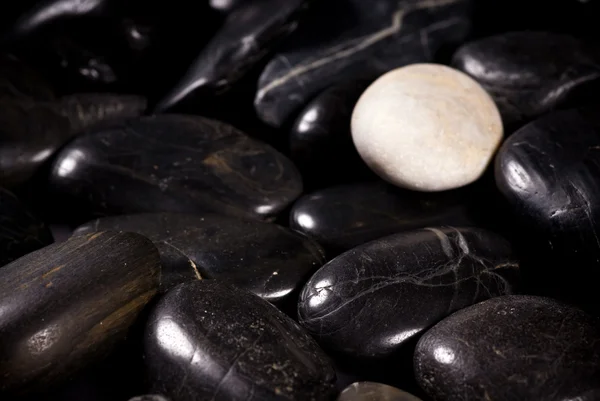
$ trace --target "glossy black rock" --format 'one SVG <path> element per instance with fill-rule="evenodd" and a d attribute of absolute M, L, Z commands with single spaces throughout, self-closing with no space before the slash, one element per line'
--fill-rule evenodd
<path fill-rule="evenodd" d="M 109 94 L 79 94 L 52 101 L 37 101 L 29 99 L 0 99 L 0 184 L 7 186 L 16 186 L 29 180 L 40 167 L 45 162 L 65 143 L 82 129 L 91 127 L 99 123 L 122 118 L 138 116 L 145 110 L 146 99 L 136 96 Z"/>
<path fill-rule="evenodd" d="M 555 275 L 557 279 L 557 290 L 564 294 L 569 286 L 580 295 L 588 295 L 596 299 L 594 289 L 595 277 L 600 269 L 600 245 L 598 241 L 600 216 L 600 116 L 598 108 L 554 112 L 521 128 L 504 143 L 496 157 L 495 172 L 498 187 L 519 219 L 525 236 L 523 246 L 526 252 L 533 255 L 534 263 L 528 264 L 529 272 L 537 282 L 540 278 Z M 569 274 L 565 274 L 565 266 L 569 266 Z"/>
<path fill-rule="evenodd" d="M 300 323 L 325 347 L 359 360 L 381 360 L 392 356 L 434 324 L 451 313 L 472 304 L 491 297 L 513 293 L 518 277 L 518 264 L 514 261 L 511 248 L 507 241 L 493 233 L 475 228 L 427 228 L 386 237 L 355 248 L 332 260 L 314 274 L 301 292 L 298 309 Z"/>
<path fill-rule="evenodd" d="M 600 100 L 596 94 L 600 85 L 600 49 L 568 35 L 543 32 L 509 32 L 474 41 L 461 47 L 454 56 L 453 65 L 476 79 L 493 97 L 500 109 L 505 124 L 510 130 L 523 124 L 542 114 L 552 110 Z"/>
<path fill-rule="evenodd" d="M 43 389 L 71 376 L 73 372 L 107 354 L 116 342 L 123 338 L 143 307 L 155 294 L 159 285 L 160 260 L 157 250 L 149 240 L 138 234 L 105 232 L 73 238 L 63 243 L 52 245 L 23 257 L 0 269 L 0 307 L 3 312 L 0 318 L 0 390 L 16 393 Z"/>
<path fill-rule="evenodd" d="M 130 399 L 129 401 L 169 401 L 168 399 L 160 395 L 143 395 L 141 396 L 137 396 Z"/>
<path fill-rule="evenodd" d="M 460 311 L 435 326 L 422 337 L 418 344 L 415 355 L 415 366 L 417 378 L 422 388 L 434 398 L 452 401 L 481 400 L 537 400 L 560 401 L 575 400 L 590 401 L 597 400 L 600 393 L 600 333 L 599 322 L 579 310 L 547 298 L 526 296 L 508 296 L 489 300 Z"/>
<path fill-rule="evenodd" d="M 19 201 L 12 193 L 0 187 L 0 267 L 20 257 L 52 243 L 53 239 L 51 233 L 44 223 L 35 218 Z"/>
<path fill-rule="evenodd" d="M 300 113 L 291 130 L 289 140 L 292 159 L 300 169 L 306 186 L 309 182 L 312 187 L 326 185 L 332 183 L 338 184 L 350 181 L 356 182 L 361 177 L 371 177 L 370 170 L 361 159 L 352 141 L 350 130 L 350 122 L 353 109 L 363 91 L 367 88 L 369 81 L 350 81 L 329 87 L 313 99 Z M 332 163 L 332 155 L 335 155 L 335 163 Z"/>
<path fill-rule="evenodd" d="M 204 215 L 200 216 L 160 213 L 117 216 L 99 219 L 86 224 L 77 229 L 73 235 L 79 235 L 97 231 L 111 230 L 137 232 L 152 240 L 161 253 L 162 265 L 162 289 L 168 289 L 177 284 L 202 278 L 218 279 L 248 290 L 271 302 L 279 302 L 291 296 L 295 295 L 311 274 L 324 263 L 323 251 L 315 242 L 295 232 L 277 225 L 253 220 L 245 220 L 215 215 Z"/>
<path fill-rule="evenodd" d="M 329 188 L 309 194 L 299 199 L 294 205 L 290 214 L 290 227 L 304 233 L 314 239 L 333 253 L 339 253 L 372 240 L 396 233 L 429 226 L 447 225 L 462 226 L 472 225 L 468 215 L 468 205 L 466 192 L 451 192 L 436 194 L 419 193 L 402 190 L 381 182 L 373 182 L 340 186 Z"/>
<path fill-rule="evenodd" d="M 244 400 L 253 401 L 285 400 L 314 401 L 331 399 L 335 375 L 328 359 L 311 338 L 293 321 L 267 302 L 248 292 L 228 286 L 215 280 L 204 280 L 180 285 L 169 292 L 161 299 L 150 316 L 145 338 L 145 358 L 154 391 L 179 401 L 189 401 L 212 398 L 224 401 Z"/>
<path fill-rule="evenodd" d="M 90 213 L 184 212 L 191 213 L 214 211 L 237 215 L 264 218 L 277 214 L 302 192 L 301 178 L 292 162 L 267 145 L 252 139 L 233 127 L 220 122 L 199 117 L 175 115 L 163 115 L 142 118 L 106 127 L 76 139 L 61 151 L 54 164 L 50 184 L 59 192 L 71 198 Z"/>
<path fill-rule="evenodd" d="M 267 55 L 276 44 L 296 29 L 299 20 L 309 0 L 258 0 L 242 2 L 229 14 L 224 24 L 198 56 L 184 76 L 172 90 L 156 107 L 156 111 L 166 111 L 181 102 L 189 103 L 195 98 L 198 105 L 208 102 L 214 95 L 224 93 Z"/>
<path fill-rule="evenodd" d="M 311 98 L 327 87 L 341 81 L 357 79 L 373 79 L 394 68 L 413 63 L 431 61 L 443 45 L 461 42 L 468 33 L 470 26 L 469 12 L 471 4 L 469 0 L 446 0 L 399 2 L 395 0 L 375 0 L 366 2 L 361 0 L 332 0 L 316 4 L 303 24 L 268 64 L 260 77 L 255 102 L 255 108 L 260 118 L 270 125 L 278 127 L 287 122 L 293 114 Z"/>
<path fill-rule="evenodd" d="M 410 394 L 391 386 L 379 383 L 371 382 L 356 382 L 345 388 L 337 399 L 337 401 L 421 401 Z"/>

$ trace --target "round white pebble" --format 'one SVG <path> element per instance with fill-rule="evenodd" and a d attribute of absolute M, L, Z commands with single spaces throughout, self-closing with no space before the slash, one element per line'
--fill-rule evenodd
<path fill-rule="evenodd" d="M 413 190 L 428 192 L 448 190 L 464 186 L 473 182 L 481 176 L 490 162 L 503 137 L 501 116 L 493 100 L 481 86 L 466 74 L 446 66 L 435 64 L 413 64 L 386 73 L 369 86 L 359 99 L 353 111 L 351 126 L 353 140 L 358 152 L 367 165 L 378 175 L 394 185 Z"/>

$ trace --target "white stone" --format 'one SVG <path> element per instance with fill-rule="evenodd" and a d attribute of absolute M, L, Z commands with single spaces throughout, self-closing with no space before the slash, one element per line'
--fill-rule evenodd
<path fill-rule="evenodd" d="M 379 78 L 366 89 L 354 108 L 351 123 L 352 137 L 358 152 L 367 165 L 383 179 L 397 186 L 413 190 L 428 192 L 447 190 L 464 186 L 477 180 L 484 172 L 501 142 L 503 135 L 501 116 L 493 100 L 481 86 L 466 74 L 446 66 L 435 64 L 415 64 L 390 71 Z"/>

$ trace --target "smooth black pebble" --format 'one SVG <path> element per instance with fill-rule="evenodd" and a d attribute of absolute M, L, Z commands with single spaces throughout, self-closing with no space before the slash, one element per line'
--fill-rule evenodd
<path fill-rule="evenodd" d="M 104 127 L 77 138 L 62 150 L 55 160 L 50 179 L 50 187 L 67 202 L 73 202 L 86 216 L 95 215 L 152 212 L 169 212 L 196 213 L 209 211 L 263 219 L 274 216 L 300 195 L 302 188 L 301 178 L 292 162 L 270 146 L 252 139 L 228 124 L 196 116 L 163 115 L 140 118 Z"/>
<path fill-rule="evenodd" d="M 160 112 L 171 109 L 181 103 L 195 102 L 197 110 L 209 103 L 214 96 L 221 95 L 228 90 L 266 56 L 270 53 L 272 49 L 297 28 L 299 20 L 307 5 L 307 0 L 258 0 L 239 3 L 228 16 L 224 24 L 204 48 L 180 81 L 176 85 L 156 106 L 155 111 Z"/>
<path fill-rule="evenodd" d="M 157 292 L 160 278 L 160 258 L 155 246 L 143 236 L 133 233 L 104 232 L 72 238 L 63 243 L 55 244 L 29 254 L 5 266 L 0 269 L 0 347 L 0 390 L 9 394 L 41 391 L 62 381 L 87 365 L 106 356 L 118 342 L 123 339 L 143 308 Z"/>
<path fill-rule="evenodd" d="M 360 0 L 329 0 L 315 5 L 303 23 L 267 65 L 261 75 L 254 103 L 258 115 L 265 123 L 279 128 L 313 97 L 331 85 L 348 80 L 361 79 L 373 80 L 389 70 L 413 63 L 434 61 L 436 53 L 446 45 L 462 42 L 470 31 L 470 18 L 471 0 L 459 0 L 402 2 L 395 0 L 374 0 L 367 2 Z"/>
<path fill-rule="evenodd" d="M 150 316 L 146 331 L 145 344 L 145 358 L 153 391 L 179 401 L 192 401 L 211 398 L 223 401 L 248 401 L 289 400 L 308 401 L 331 400 L 335 373 L 327 357 L 314 341 L 300 326 L 269 303 L 250 293 L 213 280 L 203 280 L 180 285 L 169 292 L 160 300 Z"/>
<path fill-rule="evenodd" d="M 414 360 L 417 380 L 423 389 L 435 399 L 451 401 L 486 400 L 530 400 L 565 401 L 571 400 L 594 401 L 600 398 L 600 328 L 598 320 L 587 315 L 582 311 L 548 298 L 528 296 L 507 296 L 488 300 L 458 312 L 436 325 L 421 338 L 417 346 Z"/>
<path fill-rule="evenodd" d="M 14 194 L 0 187 L 0 268 L 18 258 L 43 247 L 49 245 L 53 242 L 53 237 L 49 229 L 43 222 L 39 220 L 20 202 Z"/>
<path fill-rule="evenodd" d="M 368 80 L 344 82 L 327 88 L 306 105 L 297 118 L 290 132 L 289 141 L 291 158 L 296 164 L 303 175 L 305 186 L 316 187 L 322 187 L 328 184 L 360 181 L 360 177 L 369 178 L 375 177 L 359 156 L 353 143 L 350 131 L 350 122 L 353 109 L 360 96 L 369 84 Z M 332 155 L 336 156 L 332 163 Z"/>
<path fill-rule="evenodd" d="M 168 399 L 161 395 L 143 395 L 141 396 L 137 396 L 130 399 L 129 401 L 169 401 Z"/>
<path fill-rule="evenodd" d="M 515 223 L 520 225 L 523 238 L 519 240 L 522 253 L 531 261 L 522 267 L 532 285 L 540 284 L 542 293 L 556 296 L 575 297 L 582 301 L 598 304 L 595 287 L 600 266 L 600 108 L 590 108 L 556 112 L 528 124 L 519 130 L 504 143 L 496 157 L 495 168 L 496 183 L 517 218 Z M 547 285 L 541 279 L 551 279 Z"/>
<path fill-rule="evenodd" d="M 294 204 L 290 214 L 290 227 L 314 239 L 326 248 L 329 253 L 337 254 L 375 239 L 400 232 L 431 226 L 447 225 L 456 226 L 469 226 L 474 225 L 470 217 L 467 194 L 459 191 L 436 194 L 420 193 L 399 189 L 382 182 L 375 182 L 338 186 L 325 189 L 303 196 Z"/>
<path fill-rule="evenodd" d="M 372 361 L 390 359 L 412 340 L 417 338 L 430 327 L 453 312 L 488 298 L 513 293 L 518 285 L 519 269 L 508 242 L 494 233 L 475 228 L 449 228 L 428 228 L 384 237 L 353 249 L 335 258 L 316 272 L 302 290 L 298 304 L 299 321 L 325 348 L 357 361 Z"/>
<path fill-rule="evenodd" d="M 136 232 L 152 240 L 160 251 L 162 263 L 162 289 L 166 290 L 180 283 L 205 278 L 227 282 L 251 292 L 271 302 L 278 303 L 296 294 L 313 272 L 317 270 L 324 262 L 324 252 L 317 243 L 298 233 L 275 224 L 216 215 L 161 214 L 149 214 L 126 215 L 103 218 L 88 223 L 78 228 L 73 235 L 79 235 L 97 231 L 111 230 Z"/>
<path fill-rule="evenodd" d="M 524 31 L 522 32 L 508 32 L 470 42 L 462 46 L 453 57 L 453 65 L 476 79 L 492 96 L 499 107 L 508 133 L 533 119 L 554 109 L 578 106 L 600 102 L 600 98 L 597 94 L 600 87 L 600 47 L 585 42 L 570 35 L 546 32 Z"/>

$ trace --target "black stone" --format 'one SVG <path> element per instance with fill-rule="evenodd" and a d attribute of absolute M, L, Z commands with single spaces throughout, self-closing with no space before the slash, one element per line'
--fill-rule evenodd
<path fill-rule="evenodd" d="M 569 297 L 568 291 L 579 297 L 588 296 L 597 304 L 595 287 L 596 277 L 600 269 L 600 228 L 598 224 L 600 220 L 600 113 L 598 108 L 554 112 L 521 128 L 504 143 L 496 157 L 495 172 L 497 185 L 517 217 L 523 234 L 521 241 L 524 255 L 533 260 L 523 269 L 534 283 L 545 277 L 553 276 L 557 281 L 553 284 L 554 290 L 547 294 Z M 568 275 L 565 269 L 568 265 Z"/>
<path fill-rule="evenodd" d="M 431 226 L 447 225 L 458 226 L 474 225 L 468 214 L 467 194 L 462 191 L 430 194 L 402 190 L 381 182 L 373 182 L 340 186 L 325 189 L 304 196 L 295 203 L 290 214 L 290 228 L 304 233 L 321 244 L 331 253 L 339 253 L 378 238 L 400 232 Z"/>
<path fill-rule="evenodd" d="M 301 292 L 298 308 L 299 322 L 326 348 L 358 361 L 363 360 L 367 362 L 390 359 L 435 323 L 457 310 L 491 297 L 513 293 L 518 280 L 518 265 L 513 258 L 509 243 L 494 233 L 475 228 L 426 228 L 383 238 L 355 248 L 332 260 L 314 274 Z"/>
<path fill-rule="evenodd" d="M 152 313 L 147 326 L 145 341 L 145 358 L 153 391 L 179 401 L 192 401 L 211 398 L 225 401 L 242 400 L 255 401 L 284 400 L 315 401 L 331 399 L 335 375 L 328 359 L 311 337 L 292 320 L 267 302 L 248 292 L 234 288 L 214 280 L 203 280 L 177 286 L 161 299 Z"/>
<path fill-rule="evenodd" d="M 122 340 L 144 306 L 155 294 L 159 286 L 160 260 L 157 250 L 147 238 L 133 233 L 104 232 L 73 238 L 63 243 L 51 245 L 21 258 L 0 269 L 0 337 L 0 391 L 11 393 L 42 391 L 48 386 L 57 384 L 88 364 L 107 355 L 117 342 Z"/>
<path fill-rule="evenodd" d="M 290 132 L 289 142 L 291 153 L 291 158 L 296 164 L 303 175 L 305 186 L 310 184 L 311 187 L 321 187 L 334 183 L 356 182 L 363 178 L 375 177 L 361 159 L 353 143 L 350 130 L 350 122 L 353 109 L 360 96 L 368 85 L 370 81 L 350 81 L 329 87 L 313 99 L 299 114 Z M 335 155 L 335 163 L 332 163 L 332 155 Z"/>
<path fill-rule="evenodd" d="M 171 109 L 181 103 L 197 102 L 197 108 L 201 109 L 200 105 L 211 101 L 214 96 L 223 94 L 242 78 L 258 63 L 283 39 L 297 28 L 299 17 L 304 13 L 308 0 L 258 0 L 240 3 L 228 16 L 223 26 L 203 49 L 181 80 L 177 84 L 157 105 L 155 111 L 160 112 Z"/>
<path fill-rule="evenodd" d="M 303 24 L 268 64 L 261 75 L 255 100 L 255 108 L 260 118 L 269 125 L 280 127 L 314 96 L 331 85 L 345 80 L 364 79 L 371 80 L 392 69 L 409 64 L 435 60 L 436 54 L 445 45 L 461 42 L 469 32 L 470 24 L 469 13 L 472 3 L 468 0 L 446 0 L 399 2 L 395 0 L 375 0 L 366 2 L 361 0 L 331 0 L 316 4 Z"/>
<path fill-rule="evenodd" d="M 516 128 L 543 114 L 555 109 L 571 107 L 600 101 L 597 94 L 600 87 L 600 49 L 568 35 L 544 32 L 531 32 L 509 32 L 485 38 L 463 45 L 454 56 L 453 65 L 476 79 L 493 97 L 500 109 L 504 123 L 510 134 Z"/>
<path fill-rule="evenodd" d="M 180 283 L 202 278 L 217 279 L 247 290 L 271 302 L 278 303 L 295 295 L 314 271 L 324 263 L 323 251 L 318 244 L 298 233 L 277 225 L 253 220 L 245 220 L 215 215 L 200 215 L 164 214 L 143 214 L 109 217 L 96 220 L 79 227 L 73 235 L 107 230 L 136 232 L 152 240 L 159 250 L 162 261 L 162 289 L 166 290 Z"/>
<path fill-rule="evenodd" d="M 574 400 L 589 401 L 598 400 L 600 395 L 600 332 L 598 321 L 579 310 L 548 298 L 525 296 L 507 296 L 489 300 L 460 311 L 440 323 L 427 332 L 418 343 L 414 359 L 417 379 L 424 390 L 434 398 L 450 401 L 483 400 L 537 400 L 560 401 Z"/>
<path fill-rule="evenodd" d="M 0 100 L 9 99 L 30 99 L 44 101 L 52 101 L 56 99 L 53 90 L 43 77 L 25 63 L 13 55 L 4 54 L 0 56 Z"/>
<path fill-rule="evenodd" d="M 91 127 L 102 122 L 137 116 L 145 110 L 146 99 L 136 96 L 109 94 L 79 94 L 51 101 L 37 101 L 29 99 L 0 99 L 0 181 L 2 185 L 13 187 L 28 181 L 43 164 L 65 143 L 82 129 Z"/>
<path fill-rule="evenodd" d="M 209 5 L 214 9 L 220 12 L 229 13 L 241 4 L 251 2 L 248 0 L 209 0 Z"/>
<path fill-rule="evenodd" d="M 302 192 L 301 178 L 295 167 L 289 160 L 269 146 L 252 139 L 228 124 L 199 117 L 176 115 L 161 115 L 141 118 L 106 127 L 77 138 L 62 150 L 55 161 L 50 180 L 51 188 L 71 200 L 88 214 L 113 214 L 151 212 L 172 212 L 193 213 L 213 211 L 242 216 L 265 218 L 276 215 Z"/>
<path fill-rule="evenodd" d="M 337 399 L 337 401 L 420 401 L 419 399 L 412 395 L 389 385 L 372 382 L 356 382 L 345 388 Z"/>
<path fill-rule="evenodd" d="M 6 190 L 0 188 L 0 268 L 18 258 L 52 243 L 53 239 L 52 235 L 48 228 L 25 208 L 13 194 Z"/>

